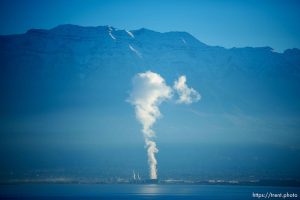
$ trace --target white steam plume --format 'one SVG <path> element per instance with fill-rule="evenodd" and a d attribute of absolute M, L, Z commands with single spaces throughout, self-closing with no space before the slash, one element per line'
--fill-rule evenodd
<path fill-rule="evenodd" d="M 133 88 L 129 100 L 129 102 L 135 106 L 135 112 L 137 118 L 143 126 L 143 132 L 147 150 L 149 166 L 150 170 L 150 179 L 157 179 L 157 161 L 154 154 L 158 152 L 155 141 L 153 139 L 155 132 L 151 129 L 156 120 L 161 115 L 158 106 L 164 101 L 172 97 L 172 89 L 166 85 L 165 80 L 158 74 L 148 71 L 146 72 L 137 74 L 133 79 Z"/>
<path fill-rule="evenodd" d="M 184 76 L 180 76 L 177 81 L 174 82 L 174 86 L 173 87 L 176 91 L 179 96 L 179 98 L 176 102 L 178 103 L 191 104 L 191 103 L 199 101 L 201 99 L 201 95 L 195 90 L 193 88 L 189 88 L 186 84 L 186 77 Z"/>
<path fill-rule="evenodd" d="M 167 100 L 172 97 L 173 89 L 166 84 L 164 79 L 158 74 L 150 71 L 145 72 L 137 74 L 133 79 L 133 88 L 129 98 L 129 102 L 135 106 L 135 112 L 137 118 L 143 126 L 142 130 L 144 137 L 146 145 L 148 157 L 148 161 L 150 170 L 150 179 L 157 179 L 157 161 L 155 155 L 158 151 L 156 144 L 153 138 L 155 136 L 155 132 L 152 130 L 152 126 L 161 115 L 159 108 L 159 106 L 162 102 Z M 189 88 L 186 84 L 186 76 L 180 76 L 178 80 L 174 82 L 173 88 L 178 93 L 179 99 L 175 102 L 180 103 L 189 104 L 198 101 L 201 97 L 199 93 L 195 90 L 193 88 Z"/>

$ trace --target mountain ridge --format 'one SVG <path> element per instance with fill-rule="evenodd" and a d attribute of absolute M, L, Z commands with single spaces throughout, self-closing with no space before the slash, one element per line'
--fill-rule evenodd
<path fill-rule="evenodd" d="M 109 26 L 102 26 L 89 28 L 71 25 L 64 25 L 48 30 L 32 30 L 22 35 L 0 36 L 0 102 L 0 118 L 7 120 L 12 119 L 8 124 L 20 123 L 15 118 L 28 116 L 45 115 L 50 112 L 61 113 L 65 110 L 86 110 L 93 113 L 95 109 L 104 121 L 115 116 L 126 116 L 133 113 L 130 106 L 126 101 L 131 88 L 131 79 L 138 73 L 150 70 L 159 74 L 164 77 L 168 85 L 173 85 L 173 81 L 181 75 L 186 75 L 188 84 L 201 93 L 202 99 L 199 103 L 190 106 L 187 110 L 175 104 L 165 106 L 171 114 L 169 127 L 176 126 L 175 132 L 183 131 L 181 126 L 174 125 L 179 116 L 183 117 L 185 122 L 191 126 L 187 129 L 192 135 L 200 132 L 207 133 L 206 137 L 214 137 L 218 132 L 215 127 L 220 127 L 223 131 L 238 133 L 242 132 L 265 133 L 265 137 L 269 136 L 276 128 L 276 133 L 282 137 L 282 141 L 286 140 L 282 133 L 289 127 L 289 133 L 294 140 L 285 143 L 298 141 L 300 106 L 300 49 L 291 49 L 281 53 L 274 52 L 270 47 L 255 48 L 251 47 L 226 49 L 222 47 L 205 45 L 187 32 L 171 32 L 161 33 L 145 29 L 141 29 L 130 31 L 116 29 Z M 8 133 L 16 128 L 21 131 L 21 124 L 8 128 L 6 124 L 1 131 Z M 188 118 L 191 122 L 197 118 L 191 118 L 190 113 L 201 118 L 190 125 Z M 161 131 L 170 131 L 167 127 L 163 127 Z M 99 132 L 105 131 L 103 127 L 99 127 Z M 136 124 L 133 116 L 133 121 L 127 124 Z M 256 141 L 262 137 L 254 137 Z M 123 127 L 129 132 L 129 127 Z M 263 122 L 268 123 L 267 128 Z"/>
<path fill-rule="evenodd" d="M 83 26 L 71 24 L 62 24 L 49 29 L 44 29 L 34 28 L 30 29 L 24 33 L 15 34 L 1 35 L 0 36 L 1 37 L 6 37 L 15 36 L 33 33 L 44 33 L 57 32 L 61 32 L 62 30 L 66 31 L 67 30 L 74 33 L 74 30 L 87 30 L 100 31 L 112 29 L 115 31 L 121 31 L 125 32 L 128 31 L 128 30 L 124 29 L 119 29 L 108 25 L 100 26 Z M 184 31 L 174 31 L 160 32 L 145 28 L 141 28 L 139 29 L 129 30 L 129 31 L 130 32 L 145 32 L 145 31 L 162 34 L 166 34 L 179 33 L 188 35 L 199 41 L 201 43 L 207 46 L 214 47 L 220 47 L 228 50 L 233 49 L 254 48 L 260 49 L 260 48 L 273 50 L 273 48 L 269 46 L 255 47 L 246 46 L 244 47 L 235 47 L 227 48 L 217 45 L 209 45 L 205 44 L 195 37 L 189 33 Z M 278 52 L 276 52 L 282 54 L 285 52 L 291 50 L 296 50 L 300 51 L 300 49 L 296 48 L 289 48 L 285 50 L 282 53 Z"/>

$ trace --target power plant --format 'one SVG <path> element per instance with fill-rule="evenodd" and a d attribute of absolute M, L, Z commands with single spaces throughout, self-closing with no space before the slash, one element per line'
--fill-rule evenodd
<path fill-rule="evenodd" d="M 158 179 L 142 179 L 137 171 L 137 173 L 136 173 L 133 169 L 133 172 L 132 179 L 130 179 L 130 183 L 135 184 L 157 184 L 159 183 Z"/>

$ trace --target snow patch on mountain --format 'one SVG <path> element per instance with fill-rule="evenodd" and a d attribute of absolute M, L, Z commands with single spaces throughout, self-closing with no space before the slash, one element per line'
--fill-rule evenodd
<path fill-rule="evenodd" d="M 110 36 L 113 40 L 117 40 L 116 39 L 112 33 L 113 29 L 110 27 L 107 28 L 110 29 L 108 31 Z"/>
<path fill-rule="evenodd" d="M 130 45 L 129 44 L 129 49 L 135 53 L 138 57 L 142 58 L 142 54 L 140 52 Z"/>
<path fill-rule="evenodd" d="M 110 37 L 114 40 L 115 40 L 117 39 L 113 36 L 111 32 L 109 32 Z"/>
<path fill-rule="evenodd" d="M 130 37 L 135 38 L 133 34 L 134 33 L 129 32 L 131 31 L 125 30 Z"/>

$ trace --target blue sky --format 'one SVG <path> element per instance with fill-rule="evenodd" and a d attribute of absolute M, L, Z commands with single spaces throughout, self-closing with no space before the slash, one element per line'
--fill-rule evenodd
<path fill-rule="evenodd" d="M 258 0 L 246 1 L 229 1 L 167 0 L 129 0 L 125 1 L 117 0 L 87 0 L 89 1 L 77 0 L 70 1 L 64 0 L 53 0 L 49 1 L 29 0 L 25 1 L 21 0 L 1 0 L 0 5 L 0 35 L 18 33 L 22 33 L 31 28 L 51 28 L 60 24 L 64 24 L 68 23 L 86 26 L 109 25 L 123 29 L 138 29 L 143 27 L 163 32 L 168 31 L 186 31 L 192 34 L 203 42 L 212 45 L 217 45 L 226 47 L 265 46 L 270 46 L 280 52 L 288 48 L 300 47 L 300 28 L 299 24 L 300 14 L 299 10 L 300 6 L 300 2 L 287 0 L 262 1 Z"/>

